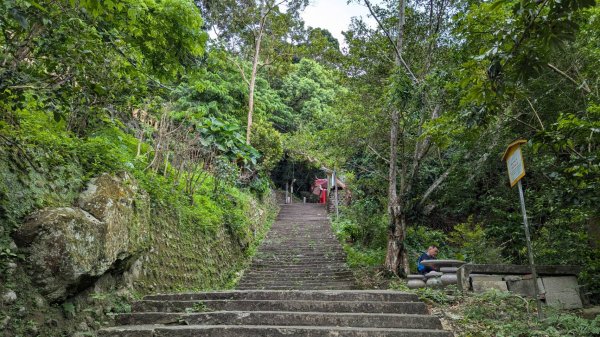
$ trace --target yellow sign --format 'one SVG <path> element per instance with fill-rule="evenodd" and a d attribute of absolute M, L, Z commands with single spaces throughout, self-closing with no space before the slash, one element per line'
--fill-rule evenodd
<path fill-rule="evenodd" d="M 526 140 L 517 140 L 509 145 L 503 156 L 503 160 L 505 160 L 507 165 L 508 173 L 511 187 L 515 186 L 519 180 L 525 176 L 525 171 L 522 153 L 521 150 L 521 144 L 526 143 Z"/>

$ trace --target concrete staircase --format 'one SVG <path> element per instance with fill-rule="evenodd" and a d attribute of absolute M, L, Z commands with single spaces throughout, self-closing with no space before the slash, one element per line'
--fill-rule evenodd
<path fill-rule="evenodd" d="M 354 277 L 345 263 L 345 255 L 341 246 L 331 230 L 325 207 L 319 204 L 294 204 L 283 206 L 274 224 L 259 249 L 250 268 L 245 273 L 239 284 L 237 289 L 309 289 L 313 290 L 324 289 L 333 289 L 342 290 L 355 288 Z"/>
<path fill-rule="evenodd" d="M 133 304 L 133 313 L 118 316 L 117 321 L 121 326 L 100 330 L 98 336 L 103 337 L 188 337 L 197 336 L 238 337 L 304 336 L 311 337 L 340 336 L 361 337 L 452 337 L 451 333 L 443 330 L 439 319 L 428 314 L 427 307 L 413 294 L 389 291 L 367 291 L 351 290 L 355 287 L 351 273 L 345 265 L 343 251 L 330 229 L 323 205 L 300 204 L 283 206 L 282 211 L 262 245 L 252 265 L 243 277 L 239 285 L 240 290 L 202 293 L 154 295 Z"/>

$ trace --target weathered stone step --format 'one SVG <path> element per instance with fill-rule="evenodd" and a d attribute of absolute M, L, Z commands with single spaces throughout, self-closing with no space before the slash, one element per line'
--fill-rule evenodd
<path fill-rule="evenodd" d="M 282 281 L 297 280 L 297 279 L 304 280 L 313 280 L 316 282 L 323 280 L 330 280 L 345 279 L 354 280 L 352 272 L 334 274 L 312 273 L 290 273 L 292 274 L 277 273 L 267 274 L 269 273 L 255 274 L 254 272 L 250 272 L 244 275 L 245 280 L 253 279 L 270 280 L 278 280 Z"/>
<path fill-rule="evenodd" d="M 319 253 L 324 254 L 328 253 L 331 254 L 335 253 L 340 254 L 344 253 L 341 246 L 329 246 L 325 247 L 319 244 L 309 245 L 310 244 L 300 245 L 294 245 L 287 243 L 280 243 L 278 244 L 274 244 L 267 246 L 264 245 L 259 248 L 259 253 L 263 253 L 286 254 L 290 255 L 299 254 L 315 254 Z"/>
<path fill-rule="evenodd" d="M 248 279 L 252 278 L 257 279 L 277 279 L 284 280 L 293 279 L 320 278 L 325 279 L 329 279 L 346 278 L 353 279 L 354 274 L 349 271 L 334 273 L 312 272 L 300 271 L 288 273 L 268 273 L 262 272 L 250 271 L 244 275 L 244 279 Z"/>
<path fill-rule="evenodd" d="M 348 286 L 353 285 L 353 279 L 321 279 L 309 278 L 307 279 L 293 279 L 287 280 L 283 279 L 269 280 L 270 279 L 262 280 L 254 280 L 242 281 L 238 284 L 241 286 L 246 286 L 255 285 L 259 287 L 259 289 L 263 289 L 268 286 L 275 286 L 279 285 L 291 287 L 296 287 L 299 289 L 324 289 L 337 289 L 336 287 Z M 317 288 L 311 288 L 313 287 L 319 287 Z M 346 289 L 345 287 L 340 289 Z"/>
<path fill-rule="evenodd" d="M 290 249 L 300 249 L 317 248 L 325 250 L 330 249 L 341 249 L 342 247 L 337 243 L 324 241 L 318 242 L 311 244 L 309 238 L 309 242 L 302 240 L 287 241 L 275 242 L 267 244 L 260 246 L 260 248 L 266 248 L 274 250 L 281 250 L 289 248 Z"/>
<path fill-rule="evenodd" d="M 282 247 L 262 247 L 260 251 L 257 255 L 270 254 L 283 255 L 287 255 L 291 256 L 296 255 L 305 255 L 303 256 L 334 254 L 344 256 L 343 252 L 340 247 L 328 247 L 326 248 L 317 246 L 313 247 L 308 246 L 304 247 L 290 247 L 286 250 Z"/>
<path fill-rule="evenodd" d="M 286 228 L 284 229 L 276 229 L 268 234 L 268 237 L 271 238 L 275 237 L 283 239 L 301 241 L 302 237 L 293 237 L 285 236 L 291 233 L 300 233 L 303 235 L 309 235 L 315 236 L 315 239 L 321 238 L 322 239 L 329 239 L 335 236 L 333 234 L 331 230 L 321 229 L 314 229 L 304 228 L 301 230 L 296 230 L 292 228 Z"/>
<path fill-rule="evenodd" d="M 317 285 L 262 285 L 258 284 L 246 285 L 240 285 L 237 289 L 244 290 L 284 290 L 288 291 L 295 290 L 334 290 L 354 290 L 359 288 L 352 284 L 347 283 L 336 285 L 323 284 Z"/>
<path fill-rule="evenodd" d="M 248 270 L 244 275 L 244 277 L 247 275 L 251 275 L 254 271 L 266 274 L 271 273 L 283 273 L 306 274 L 318 274 L 336 272 L 346 272 L 349 270 L 347 266 L 339 264 L 338 265 L 325 268 L 317 267 L 319 266 L 306 267 L 303 265 L 259 265 L 261 266 L 253 265 L 252 270 Z"/>
<path fill-rule="evenodd" d="M 331 231 L 321 230 L 312 230 L 306 229 L 300 230 L 286 229 L 280 231 L 276 231 L 270 234 L 269 233 L 269 238 L 274 238 L 284 240 L 294 241 L 299 242 L 303 242 L 304 239 L 309 240 L 322 240 L 326 242 L 334 243 L 330 240 L 335 239 L 335 237 Z M 296 235 L 296 237 L 290 237 L 291 234 Z"/>
<path fill-rule="evenodd" d="M 282 279 L 250 279 L 239 283 L 240 286 L 248 286 L 255 285 L 259 287 L 259 289 L 264 288 L 270 286 L 274 286 L 281 285 L 301 288 L 304 289 L 313 289 L 310 287 L 317 287 L 326 286 L 330 289 L 336 289 L 335 286 L 340 286 L 351 285 L 353 280 L 340 278 L 341 279 L 329 279 L 323 278 L 319 279 L 311 278 L 305 279 L 292 279 L 288 280 Z"/>
<path fill-rule="evenodd" d="M 264 253 L 254 258 L 254 261 L 267 260 L 285 261 L 296 262 L 306 260 L 315 261 L 327 261 L 332 260 L 336 261 L 345 262 L 344 256 L 340 255 L 328 254 L 300 255 L 289 255 L 265 254 Z"/>
<path fill-rule="evenodd" d="M 331 268 L 347 268 L 346 264 L 342 261 L 320 261 L 316 264 L 308 260 L 304 261 L 299 261 L 292 263 L 284 261 L 259 260 L 253 263 L 251 268 L 260 267 L 289 268 L 300 268 L 311 269 L 328 268 L 324 266 L 328 266 Z"/>
<path fill-rule="evenodd" d="M 312 272 L 318 273 L 321 272 L 334 272 L 349 271 L 348 267 L 344 264 L 339 263 L 337 264 L 322 266 L 313 266 L 312 268 L 298 267 L 289 266 L 281 265 L 270 265 L 272 266 L 264 265 L 254 265 L 251 271 L 247 271 L 250 272 L 254 271 L 261 272 Z"/>
<path fill-rule="evenodd" d="M 319 312 L 360 313 L 385 313 L 408 314 L 427 314 L 427 309 L 424 303 L 420 302 L 377 302 L 365 301 L 361 302 L 349 301 L 317 301 L 295 300 L 215 300 L 193 301 L 161 301 L 144 300 L 133 303 L 133 312 L 183 312 L 187 309 L 201 308 L 205 310 L 220 311 L 288 311 Z"/>
<path fill-rule="evenodd" d="M 378 314 L 352 313 L 291 312 L 258 311 L 248 312 L 234 311 L 226 312 L 186 313 L 142 313 L 122 314 L 117 316 L 116 320 L 119 325 L 169 324 L 180 325 L 269 325 L 292 326 L 333 326 L 356 327 L 391 328 L 417 329 L 425 327 L 432 329 L 443 329 L 440 320 L 435 317 L 427 315 Z"/>
<path fill-rule="evenodd" d="M 345 265 L 344 260 L 340 259 L 319 259 L 316 258 L 312 259 L 300 259 L 292 260 L 264 259 L 258 259 L 252 263 L 252 267 L 257 266 L 264 266 L 285 267 L 294 266 L 307 268 L 318 267 L 322 265 L 333 265 L 340 266 Z"/>
<path fill-rule="evenodd" d="M 271 254 L 267 254 L 259 257 L 255 257 L 253 261 L 269 260 L 282 261 L 289 261 L 293 262 L 292 259 L 296 262 L 306 260 L 319 262 L 336 261 L 345 262 L 345 258 L 341 255 L 333 256 L 329 256 L 325 254 L 318 255 L 312 256 L 280 256 Z"/>
<path fill-rule="evenodd" d="M 295 251 L 297 250 L 303 252 L 307 249 L 312 250 L 326 251 L 331 250 L 337 251 L 341 246 L 337 243 L 328 243 L 320 242 L 312 243 L 308 242 L 303 242 L 297 245 L 290 245 L 289 242 L 280 242 L 278 243 L 265 244 L 261 247 L 268 251 L 285 252 Z M 280 246 L 284 244 L 286 246 Z"/>
<path fill-rule="evenodd" d="M 279 326 L 251 326 L 242 325 L 238 326 L 222 325 L 211 326 L 207 325 L 172 326 L 150 325 L 145 325 L 141 326 L 125 326 L 105 329 L 100 331 L 98 337 L 201 337 L 208 336 L 213 337 L 217 336 L 222 337 L 288 337 L 293 336 L 316 337 L 331 337 L 335 336 L 356 337 L 452 337 L 451 333 L 441 330 L 409 329 L 369 328 L 335 327 Z"/>
<path fill-rule="evenodd" d="M 342 270 L 348 270 L 348 268 L 345 264 L 339 263 L 329 264 L 327 266 L 323 266 L 306 264 L 284 265 L 285 264 L 256 264 L 252 265 L 252 270 L 248 271 L 249 273 L 253 270 L 265 271 L 278 272 L 298 272 L 296 271 L 304 272 L 317 273 L 325 271 Z"/>
<path fill-rule="evenodd" d="M 285 243 L 286 244 L 296 244 L 302 246 L 308 245 L 311 241 L 315 241 L 315 244 L 321 243 L 323 244 L 334 245 L 335 238 L 327 234 L 321 233 L 305 233 L 301 234 L 293 234 L 299 236 L 294 238 L 284 238 L 282 233 L 282 237 L 269 237 L 272 239 L 280 241 L 281 242 L 273 242 L 279 244 Z M 294 233 L 287 233 L 288 236 Z M 267 243 L 264 245 L 268 245 Z"/>
<path fill-rule="evenodd" d="M 301 270 L 290 272 L 284 273 L 286 274 L 280 273 L 270 272 L 255 270 L 244 273 L 244 278 L 276 278 L 278 279 L 283 277 L 292 278 L 320 277 L 330 278 L 343 277 L 348 277 L 352 278 L 354 274 L 350 270 L 336 271 L 313 272 L 305 270 Z"/>
<path fill-rule="evenodd" d="M 329 291 L 281 291 L 259 290 L 250 290 L 242 291 L 237 290 L 233 291 L 212 292 L 192 293 L 166 294 L 151 295 L 143 298 L 146 300 L 178 300 L 182 301 L 205 300 L 239 300 L 243 299 L 250 300 L 294 300 L 317 301 L 356 301 L 360 302 L 364 301 L 395 302 L 405 302 L 418 301 L 417 295 L 410 293 L 392 291 L 378 290 L 348 291 L 333 290 Z"/>
<path fill-rule="evenodd" d="M 336 249 L 332 248 L 324 249 L 305 247 L 307 248 L 301 249 L 291 249 L 287 251 L 279 250 L 261 250 L 255 257 L 261 257 L 265 256 L 270 257 L 291 257 L 289 258 L 298 257 L 345 257 L 341 250 Z"/>

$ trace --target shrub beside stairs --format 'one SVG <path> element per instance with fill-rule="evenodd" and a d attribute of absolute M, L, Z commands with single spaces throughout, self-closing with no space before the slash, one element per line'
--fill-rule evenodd
<path fill-rule="evenodd" d="M 238 290 L 215 292 L 153 295 L 133 304 L 133 313 L 119 315 L 116 320 L 120 326 L 99 330 L 99 337 L 188 337 L 197 336 L 238 337 L 304 336 L 315 337 L 334 336 L 367 337 L 451 337 L 453 333 L 443 330 L 439 319 L 428 314 L 428 309 L 414 294 L 391 291 L 353 290 L 355 286 L 350 270 L 346 267 L 343 250 L 332 233 L 324 207 L 314 204 L 282 205 L 282 210 L 249 269 L 241 279 Z"/>

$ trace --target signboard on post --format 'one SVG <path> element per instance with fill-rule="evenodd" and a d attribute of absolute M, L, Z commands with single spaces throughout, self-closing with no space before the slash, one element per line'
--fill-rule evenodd
<path fill-rule="evenodd" d="M 509 145 L 503 156 L 503 160 L 505 160 L 507 165 L 508 172 L 511 188 L 515 186 L 519 180 L 525 176 L 525 171 L 521 149 L 520 145 L 527 142 L 524 140 L 517 140 Z"/>
<path fill-rule="evenodd" d="M 543 315 L 541 301 L 537 280 L 537 273 L 535 265 L 527 216 L 526 211 L 524 195 L 521 179 L 525 176 L 525 171 L 521 149 L 521 144 L 528 142 L 525 140 L 518 140 L 510 144 L 509 144 L 503 156 L 503 160 L 506 161 L 511 188 L 518 184 L 519 195 L 521 206 L 525 234 L 531 271 L 533 278 L 533 285 L 536 298 L 538 313 L 538 318 L 542 321 Z"/>

